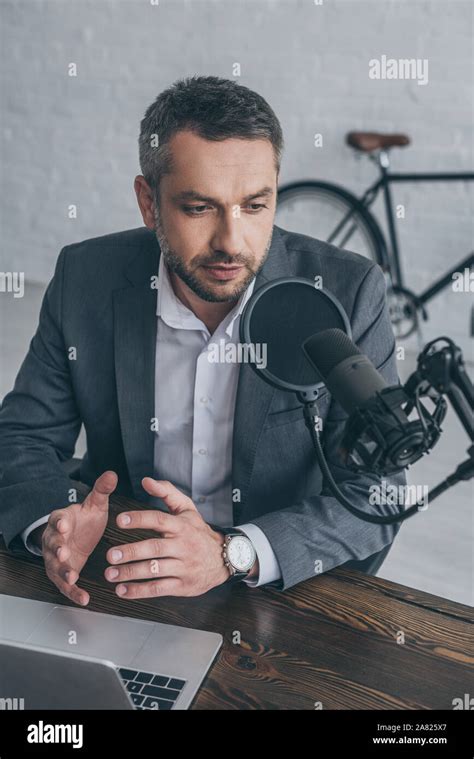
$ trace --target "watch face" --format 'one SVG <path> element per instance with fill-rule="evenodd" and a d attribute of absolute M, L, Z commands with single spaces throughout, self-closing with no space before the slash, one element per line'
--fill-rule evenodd
<path fill-rule="evenodd" d="M 247 537 L 241 536 L 234 536 L 230 541 L 228 545 L 227 552 L 228 557 L 231 563 L 237 571 L 242 572 L 250 570 L 254 563 L 256 558 L 255 551 L 251 542 Z"/>

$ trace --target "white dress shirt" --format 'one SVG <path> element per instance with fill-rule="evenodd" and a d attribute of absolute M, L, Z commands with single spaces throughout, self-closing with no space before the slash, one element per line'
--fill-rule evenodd
<path fill-rule="evenodd" d="M 204 323 L 175 296 L 167 268 L 161 255 L 159 265 L 157 299 L 157 333 L 155 371 L 155 415 L 157 423 L 154 452 L 154 475 L 156 479 L 168 480 L 193 500 L 204 520 L 218 526 L 233 526 L 232 485 L 232 450 L 233 422 L 240 363 L 215 360 L 215 345 L 238 344 L 240 315 L 254 288 L 254 278 L 230 313 L 223 319 L 212 336 Z M 249 586 L 260 586 L 280 579 L 281 573 L 275 554 L 264 532 L 254 524 L 236 525 L 252 542 L 259 561 L 259 576 L 245 581 Z M 48 514 L 33 523 L 21 533 L 27 549 L 41 556 L 41 550 L 32 544 L 28 537 L 31 531 L 48 520 Z M 220 355 L 229 357 L 229 352 L 221 349 Z"/>

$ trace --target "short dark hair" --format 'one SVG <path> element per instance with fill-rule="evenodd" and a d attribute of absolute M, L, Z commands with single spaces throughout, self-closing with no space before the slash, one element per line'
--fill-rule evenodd
<path fill-rule="evenodd" d="M 273 145 L 277 175 L 280 169 L 283 146 L 283 136 L 281 126 L 273 110 L 261 95 L 237 82 L 213 76 L 195 76 L 179 80 L 162 92 L 148 108 L 141 122 L 139 141 L 139 157 L 142 174 L 154 192 L 156 201 L 158 201 L 160 180 L 163 175 L 172 172 L 172 156 L 167 144 L 176 133 L 183 130 L 190 130 L 208 140 L 223 140 L 227 138 L 256 139 L 268 139 Z"/>

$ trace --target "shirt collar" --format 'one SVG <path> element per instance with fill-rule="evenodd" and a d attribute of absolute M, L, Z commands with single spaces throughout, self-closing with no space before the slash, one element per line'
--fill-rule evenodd
<path fill-rule="evenodd" d="M 168 269 L 164 261 L 164 256 L 160 255 L 158 275 L 158 289 L 156 314 L 169 326 L 176 329 L 204 330 L 208 331 L 204 323 L 186 306 L 175 295 L 170 279 Z M 254 289 L 255 281 L 254 277 L 233 308 L 222 321 L 218 328 L 219 330 L 223 329 L 228 336 L 232 336 L 235 321 L 241 314 Z"/>

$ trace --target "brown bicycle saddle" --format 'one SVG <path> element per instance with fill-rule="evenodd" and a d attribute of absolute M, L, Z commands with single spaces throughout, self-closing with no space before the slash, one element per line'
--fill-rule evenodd
<path fill-rule="evenodd" d="M 379 149 L 384 149 L 395 146 L 402 147 L 410 144 L 410 139 L 407 135 L 401 134 L 383 134 L 372 132 L 358 132 L 354 131 L 347 134 L 346 139 L 347 144 L 356 149 L 365 152 L 370 152 Z"/>

